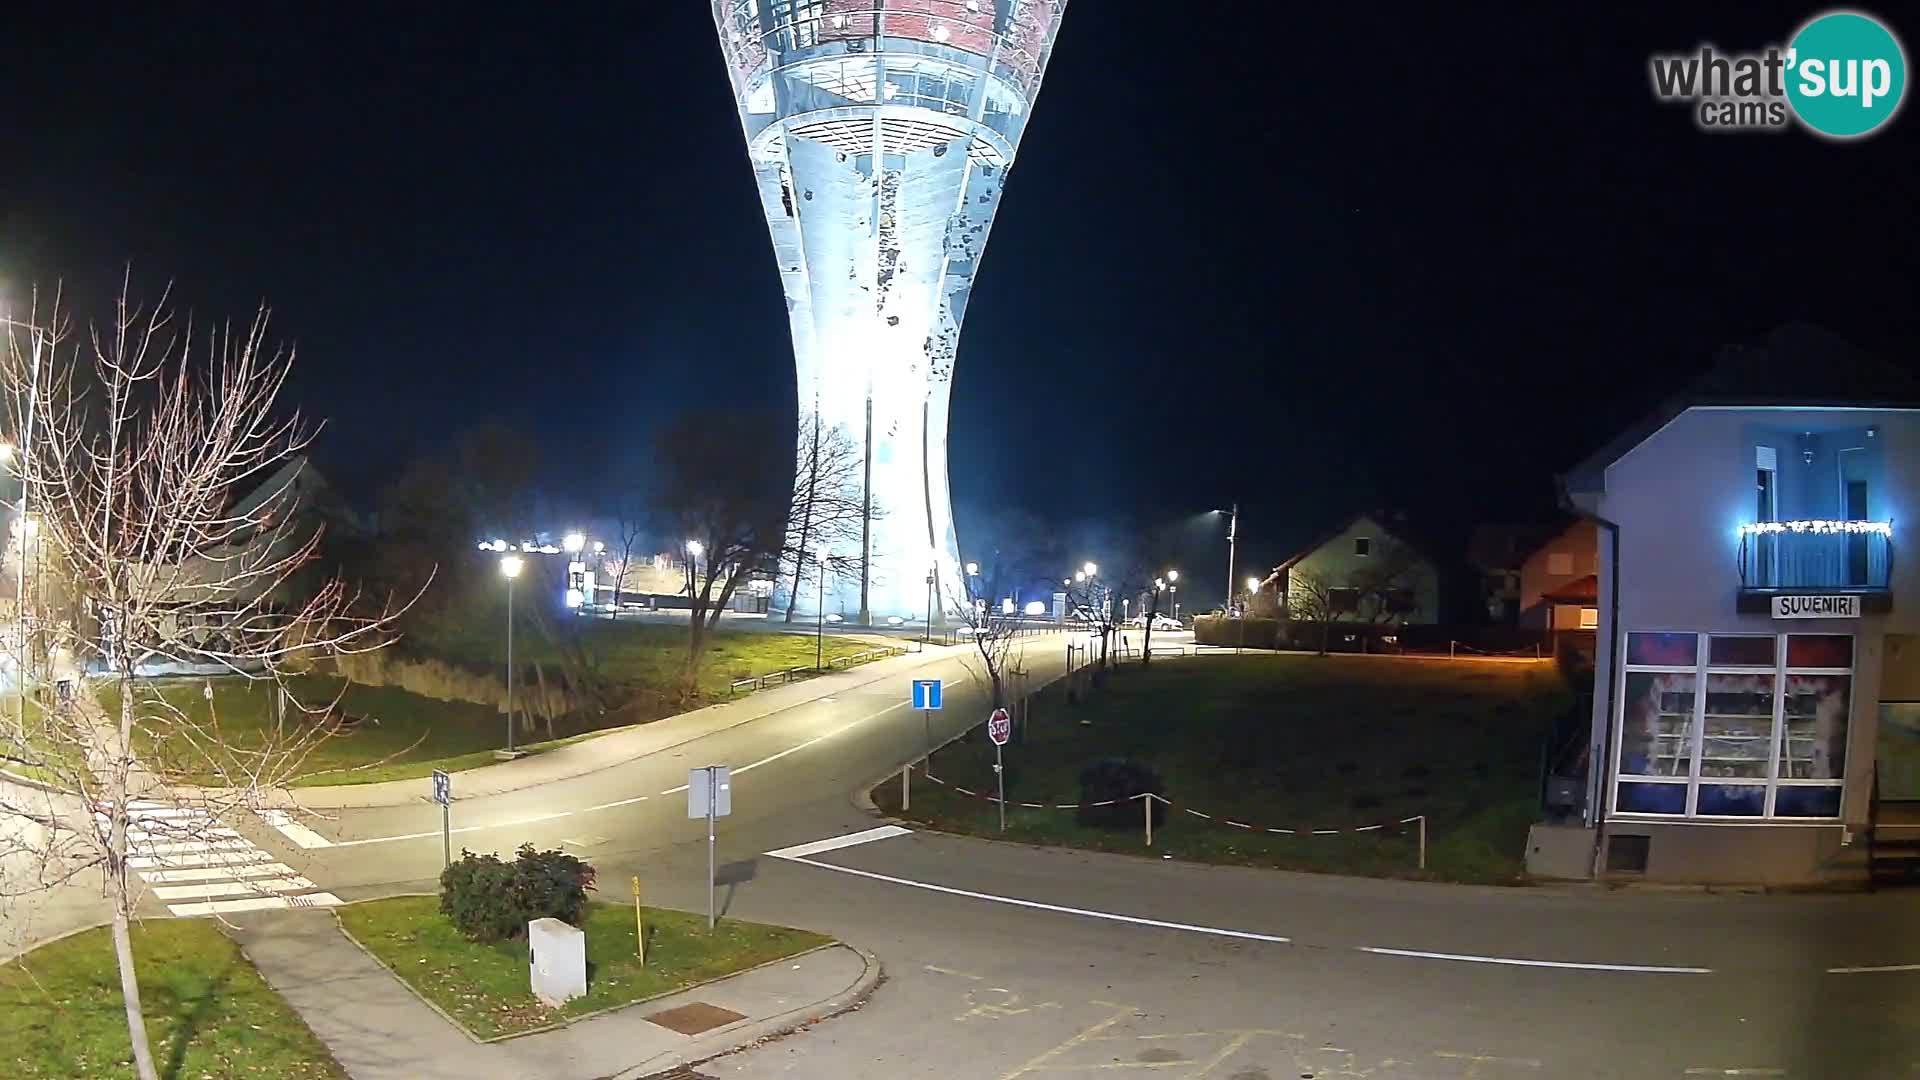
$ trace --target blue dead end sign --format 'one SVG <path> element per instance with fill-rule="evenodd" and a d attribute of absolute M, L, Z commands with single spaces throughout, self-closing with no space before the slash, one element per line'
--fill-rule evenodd
<path fill-rule="evenodd" d="M 933 711 L 942 709 L 942 681 L 937 679 L 921 679 L 912 681 L 911 707 L 917 710 Z"/>

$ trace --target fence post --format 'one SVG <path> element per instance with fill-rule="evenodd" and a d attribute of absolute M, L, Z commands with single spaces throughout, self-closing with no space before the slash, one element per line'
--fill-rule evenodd
<path fill-rule="evenodd" d="M 902 766 L 901 775 L 901 808 L 903 812 L 910 809 L 910 781 L 911 763 Z"/>
<path fill-rule="evenodd" d="M 1427 820 L 1425 815 L 1419 815 L 1418 820 L 1418 868 L 1424 871 L 1426 867 L 1427 832 L 1426 828 Z"/>
<path fill-rule="evenodd" d="M 1455 659 L 1455 641 L 1451 640 L 1449 642 L 1449 659 Z"/>
<path fill-rule="evenodd" d="M 1152 822 L 1151 808 L 1154 795 L 1150 792 L 1129 797 L 1141 800 L 1143 806 L 1145 826 L 1145 845 L 1151 847 L 1153 843 Z"/>

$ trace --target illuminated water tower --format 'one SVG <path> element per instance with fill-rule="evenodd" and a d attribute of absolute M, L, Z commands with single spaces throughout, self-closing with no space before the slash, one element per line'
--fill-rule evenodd
<path fill-rule="evenodd" d="M 960 579 L 947 480 L 948 409 L 954 359 L 969 292 L 1066 6 L 1066 0 L 714 0 L 712 5 L 785 291 L 794 348 L 801 420 L 842 427 L 863 451 L 866 498 L 872 503 L 863 577 L 827 583 L 827 611 L 911 618 L 926 612 L 931 574 L 943 608 L 952 610 Z M 804 589 L 799 602 L 809 608 L 815 591 Z"/>

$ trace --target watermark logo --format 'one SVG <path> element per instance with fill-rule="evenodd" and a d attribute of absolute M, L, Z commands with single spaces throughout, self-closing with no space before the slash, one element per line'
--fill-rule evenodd
<path fill-rule="evenodd" d="M 1652 89 L 1658 99 L 1688 103 L 1697 126 L 1706 131 L 1782 130 L 1795 121 L 1818 136 L 1835 139 L 1857 138 L 1878 131 L 1900 110 L 1906 83 L 1905 57 L 1899 40 L 1887 24 L 1872 16 L 1853 11 L 1829 11 L 1806 22 L 1785 46 L 1773 45 L 1748 53 L 1727 53 L 1707 44 L 1688 54 L 1656 54 L 1648 60 Z"/>

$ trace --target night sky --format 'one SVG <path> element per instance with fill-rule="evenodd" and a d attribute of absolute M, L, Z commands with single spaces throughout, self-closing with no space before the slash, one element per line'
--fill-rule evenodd
<path fill-rule="evenodd" d="M 1514 6 L 1274 5 L 1075 0 L 973 294 L 958 364 L 951 473 L 965 543 L 968 507 L 1011 503 L 1054 517 L 1176 518 L 1239 499 L 1251 562 L 1270 562 L 1350 508 L 1395 505 L 1447 521 L 1535 516 L 1552 508 L 1551 476 L 1709 361 L 1713 348 L 1807 318 L 1904 364 L 1915 356 L 1915 117 L 1911 106 L 1876 138 L 1841 146 L 1802 133 L 1707 135 L 1649 94 L 1646 55 L 1703 43 L 1739 50 L 1782 41 L 1816 8 L 1762 3 Z M 171 277 L 199 314 L 245 314 L 263 297 L 300 349 L 297 400 L 330 423 L 320 459 L 348 488 L 371 492 L 395 462 L 485 418 L 525 426 L 552 447 L 555 490 L 586 495 L 621 469 L 644 469 L 646 438 L 665 416 L 694 403 L 792 411 L 793 379 L 783 300 L 706 4 L 698 0 L 487 9 L 329 6 L 323 14 L 69 11 L 9 19 L 1 83 L 0 284 L 17 303 L 32 282 L 61 279 L 90 301 L 129 259 L 149 286 Z"/>

